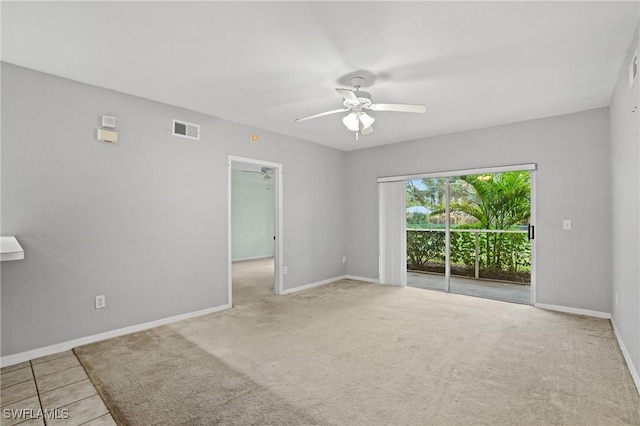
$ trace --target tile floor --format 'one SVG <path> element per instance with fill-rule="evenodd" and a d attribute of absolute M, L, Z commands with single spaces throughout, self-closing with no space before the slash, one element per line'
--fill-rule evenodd
<path fill-rule="evenodd" d="M 502 282 L 486 280 L 476 280 L 472 278 L 451 276 L 450 290 L 453 293 L 486 298 L 524 304 L 530 304 L 531 296 L 531 285 L 514 284 Z M 411 271 L 407 271 L 407 286 L 412 287 L 444 291 L 445 285 L 445 275 Z"/>
<path fill-rule="evenodd" d="M 91 426 L 116 425 L 112 417 L 72 351 L 67 351 L 2 368 L 0 374 L 0 404 L 1 408 L 0 425 L 4 426 L 17 425 L 25 426 L 38 425 L 60 425 L 69 426 L 84 425 Z"/>

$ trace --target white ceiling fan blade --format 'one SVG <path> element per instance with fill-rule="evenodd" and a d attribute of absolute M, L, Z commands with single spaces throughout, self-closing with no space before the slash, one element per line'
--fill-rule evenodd
<path fill-rule="evenodd" d="M 300 118 L 295 119 L 295 122 L 303 121 L 324 116 L 341 112 L 349 111 L 351 109 L 347 108 L 343 108 L 345 109 L 338 109 L 325 112 L 312 115 Z"/>
<path fill-rule="evenodd" d="M 358 98 L 352 90 L 346 89 L 336 88 L 336 91 L 346 100 L 353 103 L 358 104 L 359 102 Z"/>
<path fill-rule="evenodd" d="M 387 111 L 402 112 L 425 113 L 426 111 L 426 106 L 421 104 L 383 104 L 379 103 L 377 104 L 371 104 L 369 108 L 374 111 Z"/>

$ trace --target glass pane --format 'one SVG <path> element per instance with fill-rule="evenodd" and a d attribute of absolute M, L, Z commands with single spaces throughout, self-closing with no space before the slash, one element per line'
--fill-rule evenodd
<path fill-rule="evenodd" d="M 406 190 L 407 222 L 407 286 L 414 287 L 441 290 L 446 290 L 445 267 L 445 194 L 446 178 L 432 178 L 428 179 L 419 179 L 407 181 Z"/>
<path fill-rule="evenodd" d="M 527 229 L 531 211 L 530 192 L 530 171 L 517 171 L 491 174 L 458 176 L 451 178 L 450 191 L 451 255 L 451 291 L 471 295 L 525 303 L 530 303 L 531 248 L 527 236 Z"/>

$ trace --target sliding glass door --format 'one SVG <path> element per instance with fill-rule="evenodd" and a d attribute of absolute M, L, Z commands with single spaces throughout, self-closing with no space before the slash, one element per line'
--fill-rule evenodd
<path fill-rule="evenodd" d="M 493 173 L 467 174 L 408 180 L 406 186 L 406 230 L 407 286 L 446 291 L 521 303 L 531 303 L 531 269 L 532 265 L 531 234 L 531 173 L 528 169 Z"/>
<path fill-rule="evenodd" d="M 447 240 L 446 236 L 447 222 L 446 212 L 442 209 L 446 204 L 447 178 L 427 178 L 407 181 L 406 189 L 407 193 L 406 209 L 407 233 L 406 239 L 407 253 L 407 286 L 447 291 L 447 261 L 446 250 Z"/>

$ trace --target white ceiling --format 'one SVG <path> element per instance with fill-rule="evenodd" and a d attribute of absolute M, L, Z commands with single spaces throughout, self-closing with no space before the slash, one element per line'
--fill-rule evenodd
<path fill-rule="evenodd" d="M 218 117 L 345 150 L 393 143 L 422 137 L 590 109 L 608 105 L 627 48 L 640 17 L 640 2 L 162 2 L 6 2 L 2 2 L 2 60 L 18 65 L 210 114 Z M 429 109 L 426 114 L 376 112 L 375 133 L 356 139 L 341 123 L 341 114 L 295 123 L 294 118 L 343 107 L 334 87 L 348 87 L 348 76 L 362 73 L 371 80 L 367 89 L 378 103 L 425 103 Z"/>

